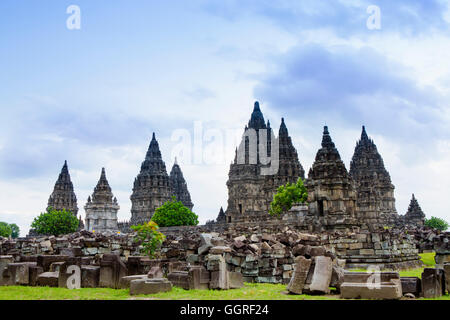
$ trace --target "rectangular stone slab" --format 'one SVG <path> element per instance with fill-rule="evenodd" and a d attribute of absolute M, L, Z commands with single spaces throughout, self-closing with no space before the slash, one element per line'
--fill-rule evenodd
<path fill-rule="evenodd" d="M 40 274 L 39 274 L 37 278 L 37 283 L 39 286 L 58 287 L 59 272 L 45 272 Z"/>
<path fill-rule="evenodd" d="M 392 280 L 392 283 L 382 283 L 379 288 L 372 288 L 365 283 L 343 283 L 340 288 L 341 292 L 341 298 L 346 299 L 386 299 L 388 300 L 399 299 L 402 297 L 402 293 L 401 284 L 399 280 Z"/>
<path fill-rule="evenodd" d="M 99 286 L 100 267 L 96 266 L 81 266 L 81 287 L 84 288 L 95 288 Z"/>
<path fill-rule="evenodd" d="M 306 280 L 311 264 L 311 260 L 306 258 L 302 256 L 298 256 L 296 259 L 296 263 L 295 267 L 294 272 L 286 289 L 291 293 L 296 294 L 302 294 L 302 293 Z"/>
<path fill-rule="evenodd" d="M 404 295 L 407 293 L 411 293 L 415 295 L 417 298 L 421 293 L 421 279 L 417 277 L 401 277 L 402 293 Z"/>
<path fill-rule="evenodd" d="M 167 292 L 172 290 L 172 284 L 168 280 L 163 278 L 161 279 L 148 279 L 144 279 L 132 280 L 130 284 L 130 295 L 149 294 L 153 294 L 161 292 Z"/>
<path fill-rule="evenodd" d="M 433 298 L 442 296 L 444 291 L 443 284 L 444 286 L 444 270 L 440 269 L 429 268 L 425 268 L 422 274 L 422 296 L 425 298 Z"/>
<path fill-rule="evenodd" d="M 330 257 L 320 256 L 315 257 L 315 267 L 314 272 L 311 283 L 309 289 L 313 293 L 326 294 L 330 292 L 329 286 L 331 281 L 332 273 L 332 261 Z"/>
<path fill-rule="evenodd" d="M 447 293 L 449 293 L 450 295 L 450 263 L 446 263 L 448 264 L 444 264 L 445 282 L 445 286 Z"/>
<path fill-rule="evenodd" d="M 13 256 L 9 255 L 4 255 L 0 256 L 0 286 L 9 284 L 10 278 L 9 274 L 7 270 L 7 265 L 14 262 L 14 260 Z"/>

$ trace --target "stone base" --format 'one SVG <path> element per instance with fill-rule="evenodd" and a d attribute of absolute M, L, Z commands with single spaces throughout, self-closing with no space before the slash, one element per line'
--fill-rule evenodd
<path fill-rule="evenodd" d="M 383 283 L 379 284 L 379 288 L 373 288 L 369 287 L 366 283 L 343 283 L 340 288 L 341 294 L 341 298 L 346 299 L 383 299 L 387 300 L 400 299 L 402 296 L 402 291 L 400 281 L 392 281 L 388 283 Z"/>
<path fill-rule="evenodd" d="M 374 266 L 378 267 L 382 270 L 406 270 L 419 268 L 423 267 L 423 262 L 420 260 L 414 260 L 399 262 L 382 262 L 376 263 L 378 262 L 360 262 L 356 263 L 351 261 L 351 259 L 346 261 L 346 269 L 367 269 Z"/>
<path fill-rule="evenodd" d="M 160 279 L 142 279 L 132 280 L 130 283 L 130 295 L 149 294 L 153 294 L 161 292 L 167 292 L 172 290 L 172 285 L 165 277 Z"/>

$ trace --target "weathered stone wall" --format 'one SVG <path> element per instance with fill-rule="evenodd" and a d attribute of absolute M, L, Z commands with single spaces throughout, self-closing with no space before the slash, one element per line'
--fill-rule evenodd
<path fill-rule="evenodd" d="M 161 250 L 161 260 L 185 261 L 194 264 L 205 264 L 209 248 L 202 247 L 202 233 L 212 234 L 215 239 L 210 246 L 223 246 L 230 247 L 232 251 L 224 253 L 229 271 L 241 272 L 248 281 L 286 282 L 293 266 L 296 253 L 301 252 L 307 257 L 326 254 L 335 259 L 345 260 L 348 268 L 362 268 L 371 265 L 376 265 L 383 269 L 404 269 L 416 267 L 420 264 L 414 236 L 400 230 L 366 230 L 355 227 L 351 230 L 322 232 L 313 234 L 304 229 L 304 225 L 297 226 L 282 220 L 268 220 L 265 224 L 257 223 L 216 224 L 204 226 L 160 228 L 167 237 Z M 9 240 L 0 240 L 0 255 L 13 255 L 18 262 L 25 256 L 31 256 L 41 254 L 61 254 L 66 250 L 75 250 L 82 255 L 98 260 L 104 253 L 117 253 L 126 262 L 130 256 L 139 256 L 140 252 L 138 244 L 134 242 L 132 234 L 102 234 L 82 231 L 61 237 L 50 237 Z"/>

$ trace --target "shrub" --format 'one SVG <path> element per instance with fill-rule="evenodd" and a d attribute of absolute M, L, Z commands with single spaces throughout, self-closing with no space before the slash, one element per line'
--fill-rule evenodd
<path fill-rule="evenodd" d="M 8 237 L 11 236 L 12 232 L 11 226 L 8 223 L 4 222 L 0 222 L 0 236 L 4 237 Z"/>
<path fill-rule="evenodd" d="M 306 189 L 301 178 L 299 178 L 295 184 L 288 183 L 277 188 L 277 192 L 274 196 L 274 200 L 272 201 L 270 206 L 269 213 L 273 216 L 279 216 L 285 213 L 291 209 L 294 203 L 303 203 L 307 201 L 308 194 Z"/>
<path fill-rule="evenodd" d="M 46 213 L 41 213 L 40 216 L 36 217 L 32 223 L 31 227 L 35 229 L 36 233 L 44 235 L 58 235 L 71 233 L 77 231 L 79 224 L 79 220 L 71 212 L 64 209 L 61 211 L 56 210 L 49 206 Z"/>
<path fill-rule="evenodd" d="M 131 229 L 137 233 L 135 240 L 135 242 L 140 242 L 143 247 L 143 252 L 151 258 L 154 258 L 156 251 L 161 245 L 165 239 L 165 235 L 158 231 L 159 227 L 154 221 L 149 221 L 149 222 L 141 225 L 131 226 Z"/>
<path fill-rule="evenodd" d="M 181 226 L 190 226 L 198 224 L 198 216 L 194 213 L 188 208 L 183 205 L 181 201 L 177 201 L 175 197 L 172 197 L 172 200 L 165 203 L 160 207 L 156 210 L 151 220 L 158 224 L 160 227 Z"/>
<path fill-rule="evenodd" d="M 425 222 L 425 226 L 440 230 L 440 231 L 444 231 L 448 229 L 449 225 L 446 221 L 440 218 L 434 217 L 429 218 L 431 219 L 426 219 Z"/>

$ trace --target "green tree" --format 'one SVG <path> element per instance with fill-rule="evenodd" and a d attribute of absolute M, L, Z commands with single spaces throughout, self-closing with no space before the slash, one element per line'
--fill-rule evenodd
<path fill-rule="evenodd" d="M 158 231 L 159 227 L 154 221 L 149 221 L 149 222 L 141 225 L 131 226 L 131 229 L 136 232 L 135 242 L 140 242 L 143 248 L 142 250 L 145 254 L 151 258 L 155 258 L 157 249 L 159 248 L 166 238 L 165 235 Z"/>
<path fill-rule="evenodd" d="M 425 219 L 425 226 L 437 229 L 443 231 L 447 230 L 449 226 L 449 224 L 444 220 L 440 218 L 434 217 L 429 218 L 431 219 Z"/>
<path fill-rule="evenodd" d="M 301 178 L 299 178 L 296 183 L 288 183 L 279 187 L 270 206 L 269 213 L 273 216 L 279 216 L 289 211 L 295 203 L 303 203 L 307 201 L 308 195 L 306 187 L 305 187 Z"/>
<path fill-rule="evenodd" d="M 14 239 L 19 237 L 20 231 L 19 227 L 15 224 L 14 223 L 9 225 L 10 226 L 12 231 L 11 235 L 12 239 L 13 237 Z"/>
<path fill-rule="evenodd" d="M 183 205 L 181 201 L 177 201 L 175 197 L 172 197 L 172 200 L 165 202 L 161 207 L 157 208 L 151 220 L 158 224 L 160 227 L 181 226 L 185 226 L 198 225 L 198 216 L 194 213 L 188 208 Z"/>
<path fill-rule="evenodd" d="M 9 224 L 5 222 L 0 222 L 0 236 L 5 237 L 9 237 L 11 235 L 12 231 L 12 230 Z"/>
<path fill-rule="evenodd" d="M 41 213 L 40 216 L 36 217 L 32 223 L 31 227 L 35 229 L 38 234 L 49 235 L 58 235 L 71 233 L 77 231 L 79 224 L 79 220 L 71 212 L 64 209 L 60 211 L 56 210 L 49 206 L 46 213 Z"/>

